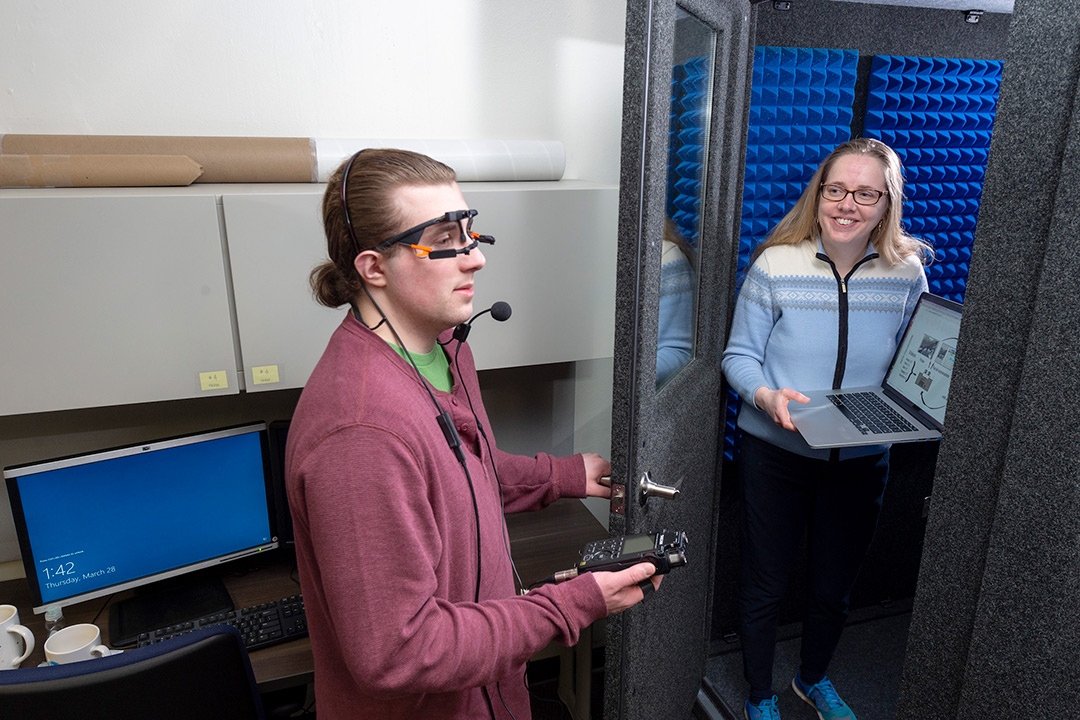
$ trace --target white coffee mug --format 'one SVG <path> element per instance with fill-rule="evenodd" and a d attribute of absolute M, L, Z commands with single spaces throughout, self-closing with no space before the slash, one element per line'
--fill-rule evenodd
<path fill-rule="evenodd" d="M 94 624 L 76 624 L 62 629 L 50 636 L 44 643 L 44 652 L 48 661 L 61 664 L 83 661 L 110 655 L 114 652 L 101 643 L 101 636 L 100 629 Z"/>
<path fill-rule="evenodd" d="M 12 669 L 17 668 L 31 654 L 35 647 L 35 640 L 31 631 L 19 623 L 18 611 L 14 605 L 0 605 L 0 670 Z"/>

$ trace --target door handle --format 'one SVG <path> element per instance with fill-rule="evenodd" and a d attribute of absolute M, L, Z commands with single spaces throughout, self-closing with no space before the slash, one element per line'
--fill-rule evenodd
<path fill-rule="evenodd" d="M 639 480 L 639 502 L 643 507 L 649 497 L 653 497 L 665 499 L 674 499 L 679 497 L 680 491 L 675 487 L 662 485 L 653 481 L 649 472 L 645 472 Z"/>

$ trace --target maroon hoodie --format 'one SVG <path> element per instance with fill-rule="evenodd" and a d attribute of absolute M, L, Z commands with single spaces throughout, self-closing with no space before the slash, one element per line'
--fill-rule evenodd
<path fill-rule="evenodd" d="M 509 718 L 504 702 L 517 720 L 530 719 L 529 698 L 523 684 L 524 662 L 552 640 L 573 645 L 583 629 L 607 613 L 602 593 L 591 575 L 515 596 L 502 513 L 539 509 L 562 497 L 584 497 L 586 484 L 582 457 L 516 456 L 498 450 L 482 402 L 472 355 L 466 344 L 460 351 L 460 376 L 452 362 L 453 392 L 433 391 L 440 405 L 449 412 L 460 434 L 481 520 L 480 603 L 474 602 L 477 574 L 476 522 L 468 480 L 435 421 L 437 413 L 413 368 L 384 341 L 348 314 L 334 334 L 303 392 L 290 426 L 286 466 L 299 569 L 315 662 L 315 696 L 320 718 L 437 719 L 489 717 L 480 687 L 487 686 L 496 718 Z M 492 459 L 466 398 L 465 386 L 492 448 Z M 492 469 L 493 458 L 502 484 L 503 505 Z"/>

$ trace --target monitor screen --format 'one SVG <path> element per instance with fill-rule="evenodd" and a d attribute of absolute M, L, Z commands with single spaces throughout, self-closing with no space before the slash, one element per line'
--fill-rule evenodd
<path fill-rule="evenodd" d="M 267 426 L 263 423 L 212 431 L 9 468 L 4 471 L 24 565 L 35 612 L 43 612 L 46 605 L 67 605 L 202 569 L 277 547 L 273 512 Z"/>

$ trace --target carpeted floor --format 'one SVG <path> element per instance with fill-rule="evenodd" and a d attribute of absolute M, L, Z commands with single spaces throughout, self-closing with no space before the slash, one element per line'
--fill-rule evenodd
<path fill-rule="evenodd" d="M 890 720 L 895 717 L 904 655 L 910 620 L 910 609 L 899 608 L 891 612 L 855 614 L 845 630 L 828 674 L 839 692 L 860 720 Z M 774 672 L 774 691 L 784 720 L 817 720 L 816 712 L 794 694 L 789 684 L 798 667 L 800 626 L 796 625 L 780 628 Z M 708 660 L 705 679 L 710 684 L 732 718 L 742 719 L 742 706 L 748 688 L 742 677 L 742 660 L 738 644 L 734 643 L 721 649 Z M 557 699 L 557 663 L 553 660 L 529 663 L 530 688 L 533 696 L 532 711 L 534 720 L 570 720 L 570 714 Z M 593 660 L 593 720 L 602 719 L 603 673 L 601 655 Z"/>
<path fill-rule="evenodd" d="M 910 613 L 903 613 L 849 624 L 846 628 L 829 670 L 829 677 L 841 696 L 860 720 L 888 720 L 895 718 L 904 653 L 906 647 Z M 814 709 L 797 697 L 789 685 L 798 667 L 800 641 L 797 628 L 781 628 L 776 657 L 774 675 L 774 691 L 779 698 L 778 705 L 784 720 L 813 720 L 818 717 Z M 709 659 L 705 676 L 734 717 L 742 718 L 742 706 L 749 688 L 743 679 L 741 654 L 736 643 L 731 649 Z"/>

